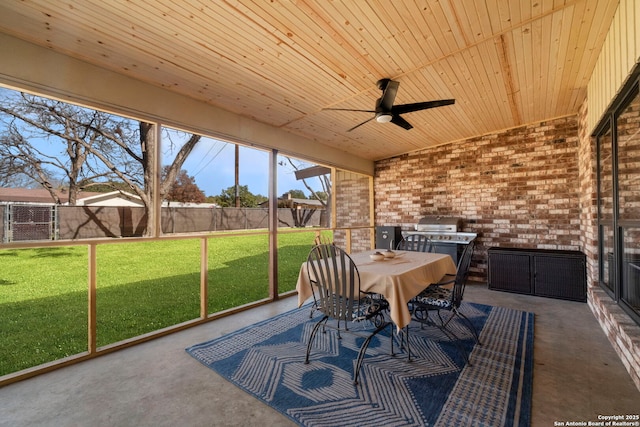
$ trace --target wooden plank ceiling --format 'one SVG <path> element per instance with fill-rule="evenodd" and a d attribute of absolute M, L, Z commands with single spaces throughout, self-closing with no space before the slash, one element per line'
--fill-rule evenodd
<path fill-rule="evenodd" d="M 290 0 L 107 0 L 13 0 L 0 2 L 0 31 L 118 72 L 202 100 L 228 110 L 373 160 L 574 113 L 586 97 L 586 85 L 619 1 L 615 0 Z M 395 104 L 454 98 L 456 104 L 403 115 L 415 127 L 408 131 L 390 123 L 370 122 L 350 132 L 346 131 L 373 115 L 361 112 L 328 111 L 324 108 L 372 109 L 381 93 L 375 82 L 388 77 L 400 82 Z"/>

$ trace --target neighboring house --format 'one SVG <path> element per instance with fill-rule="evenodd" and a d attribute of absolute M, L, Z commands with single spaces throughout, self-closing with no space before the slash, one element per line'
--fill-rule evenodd
<path fill-rule="evenodd" d="M 8 204 L 15 203 L 24 204 L 55 205 L 54 201 L 49 191 L 42 189 L 9 188 L 0 188 L 0 204 Z M 55 190 L 60 200 L 64 202 L 68 200 L 68 192 L 63 190 Z M 86 197 L 98 194 L 100 193 L 86 192 L 79 193 L 79 197 Z"/>
<path fill-rule="evenodd" d="M 321 201 L 314 199 L 310 199 L 292 198 L 290 193 L 286 193 L 278 198 L 278 207 L 281 208 L 306 209 L 324 209 L 324 205 Z M 269 202 L 266 201 L 259 204 L 260 207 L 267 207 Z"/>
<path fill-rule="evenodd" d="M 68 218 L 60 219 L 59 206 L 68 206 L 68 190 L 55 190 L 62 205 L 56 205 L 50 193 L 44 189 L 4 188 L 0 188 L 0 240 L 4 242 L 46 240 L 56 240 L 61 237 L 78 236 L 77 227 L 65 234 L 69 224 L 83 224 L 83 229 L 88 229 L 87 222 L 84 215 L 80 221 L 72 212 L 81 212 L 72 208 L 65 211 Z M 81 206 L 122 208 L 144 207 L 140 198 L 132 194 L 116 191 L 107 193 L 87 192 L 79 192 L 77 196 L 76 205 Z M 104 231 L 105 223 L 122 225 L 122 217 L 115 209 L 116 214 L 111 218 L 104 217 L 102 225 L 96 229 Z M 110 232 L 114 235 L 124 235 L 125 231 L 119 230 Z M 90 235 L 89 237 L 105 237 L 101 235 Z M 134 233 L 127 230 L 128 235 Z"/>
<path fill-rule="evenodd" d="M 324 207 L 321 201 L 314 199 L 307 199 L 291 198 L 286 199 L 279 199 L 278 203 L 279 207 L 283 207 L 299 209 L 323 209 Z"/>
<path fill-rule="evenodd" d="M 220 208 L 220 206 L 215 203 L 201 203 L 187 202 L 167 201 L 163 201 L 162 207 L 181 208 Z"/>
<path fill-rule="evenodd" d="M 108 193 L 88 192 L 79 192 L 76 203 L 77 206 L 100 206 L 123 207 L 145 207 L 139 196 L 126 192 L 116 190 Z M 48 191 L 44 189 L 6 188 L 0 188 L 0 204 L 25 204 L 54 205 L 53 199 Z M 189 203 L 187 202 L 163 201 L 163 207 L 213 208 L 220 207 L 213 203 Z M 68 205 L 68 193 L 64 190 L 57 190 L 58 196 L 62 202 L 62 205 Z"/>
<path fill-rule="evenodd" d="M 293 224 L 290 224 L 286 221 L 280 219 L 280 223 L 291 226 L 298 227 L 305 227 L 309 222 L 316 211 L 320 210 L 320 225 L 327 226 L 327 220 L 325 207 L 321 201 L 314 199 L 309 199 L 293 198 L 290 193 L 284 193 L 278 200 L 278 208 L 289 208 L 292 214 Z M 259 204 L 260 207 L 268 207 L 268 201 Z"/>
<path fill-rule="evenodd" d="M 144 205 L 138 196 L 128 193 L 117 191 L 107 193 L 87 192 L 82 191 L 78 193 L 76 205 L 81 206 L 121 206 L 140 207 Z M 0 204 L 24 204 L 53 205 L 55 204 L 51 195 L 47 190 L 43 189 L 5 188 L 0 188 Z M 68 205 L 68 192 L 65 190 L 55 190 L 63 205 Z"/>
<path fill-rule="evenodd" d="M 106 193 L 95 193 L 87 197 L 78 197 L 76 205 L 81 206 L 102 206 L 125 207 L 144 207 L 144 204 L 139 196 L 130 193 L 119 191 L 113 191 Z"/>

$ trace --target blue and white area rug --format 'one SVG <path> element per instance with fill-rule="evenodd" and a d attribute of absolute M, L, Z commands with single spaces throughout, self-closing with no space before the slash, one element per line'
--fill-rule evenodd
<path fill-rule="evenodd" d="M 411 324 L 410 331 L 412 361 L 408 362 L 405 353 L 390 354 L 389 328 L 375 338 L 367 350 L 358 385 L 353 385 L 353 368 L 361 338 L 345 333 L 339 341 L 334 330 L 317 334 L 309 365 L 304 363 L 308 336 L 318 317 L 309 319 L 309 307 L 294 310 L 213 340 L 185 349 L 189 354 L 245 391 L 253 395 L 302 426 L 526 426 L 530 425 L 533 357 L 533 314 L 515 310 L 470 303 L 464 303 L 461 309 L 473 322 L 480 334 L 481 345 L 476 345 L 471 334 L 457 318 L 450 324 L 470 356 L 470 366 L 458 350 L 437 328 L 430 327 L 422 329 L 419 324 Z"/>

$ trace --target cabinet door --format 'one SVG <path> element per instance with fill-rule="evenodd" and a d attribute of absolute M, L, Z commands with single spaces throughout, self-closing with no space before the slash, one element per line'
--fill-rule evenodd
<path fill-rule="evenodd" d="M 531 266 L 529 254 L 518 254 L 495 251 L 489 254 L 489 288 L 491 289 L 515 292 L 528 294 L 532 294 Z"/>
<path fill-rule="evenodd" d="M 535 271 L 534 280 L 534 295 L 549 297 L 586 302 L 586 279 L 585 262 L 581 257 L 551 256 L 537 254 L 534 258 Z"/>

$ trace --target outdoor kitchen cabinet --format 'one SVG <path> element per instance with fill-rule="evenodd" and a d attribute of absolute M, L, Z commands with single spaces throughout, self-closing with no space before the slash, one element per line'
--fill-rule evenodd
<path fill-rule="evenodd" d="M 488 249 L 488 283 L 489 289 L 527 294 L 532 295 L 586 302 L 586 257 L 582 252 L 573 251 L 509 248 L 496 247 Z"/>

